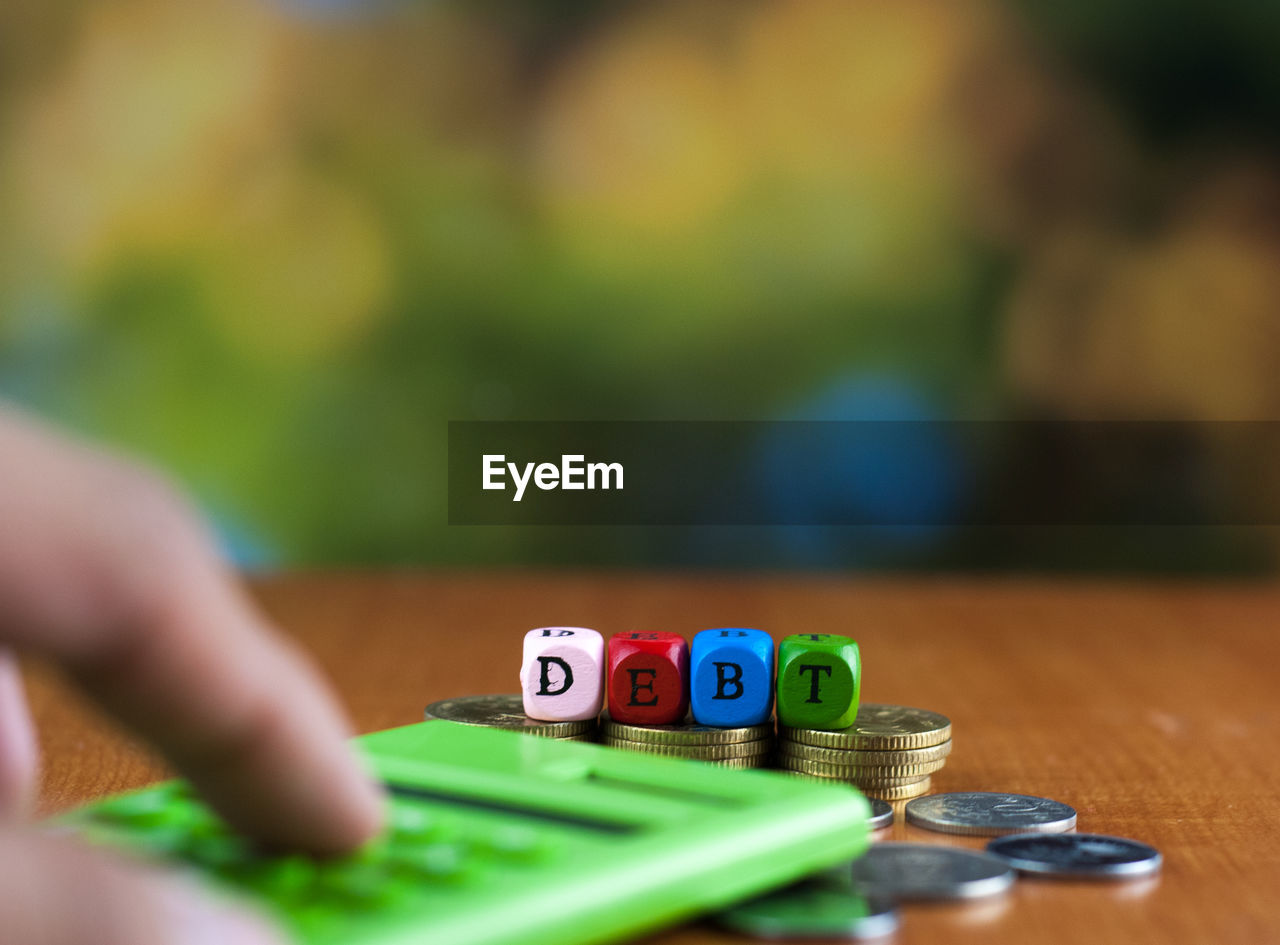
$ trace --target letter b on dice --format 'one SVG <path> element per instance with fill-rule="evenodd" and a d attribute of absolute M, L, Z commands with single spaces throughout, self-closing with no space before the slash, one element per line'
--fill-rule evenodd
<path fill-rule="evenodd" d="M 788 636 L 779 644 L 777 691 L 777 709 L 780 723 L 787 727 L 832 730 L 845 728 L 853 724 L 857 713 L 860 690 L 860 662 L 858 646 L 851 638 L 832 634 L 813 633 Z"/>
<path fill-rule="evenodd" d="M 772 638 L 760 629 L 722 628 L 702 631 L 695 635 L 691 650 L 691 704 L 694 717 L 698 723 L 711 726 L 732 727 L 759 725 L 768 721 L 773 705 L 774 644 Z"/>
<path fill-rule="evenodd" d="M 548 627 L 529 630 L 524 639 L 521 678 L 524 711 L 531 718 L 547 721 L 568 721 L 594 718 L 602 708 L 604 687 L 604 638 L 593 629 L 570 627 Z"/>
<path fill-rule="evenodd" d="M 610 718 L 619 722 L 638 725 L 655 725 L 672 724 L 683 720 L 688 710 L 689 653 L 687 643 L 679 634 L 661 631 L 618 633 L 610 638 L 608 652 L 608 701 Z"/>

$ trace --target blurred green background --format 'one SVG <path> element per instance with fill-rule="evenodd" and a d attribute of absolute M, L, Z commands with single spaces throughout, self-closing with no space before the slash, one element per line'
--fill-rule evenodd
<path fill-rule="evenodd" d="M 250 566 L 418 563 L 599 563 L 1258 570 L 1275 561 L 1269 530 L 1119 540 L 1108 531 L 968 543 L 943 534 L 884 544 L 847 531 L 814 534 L 451 528 L 445 523 L 445 423 L 451 419 L 755 419 L 801 417 L 1280 419 L 1280 5 L 1250 2 L 920 0 L 824 2 L 510 2 L 364 3 L 353 0 L 25 1 L 0 9 L 0 396 L 167 466 L 199 499 L 240 561 Z"/>

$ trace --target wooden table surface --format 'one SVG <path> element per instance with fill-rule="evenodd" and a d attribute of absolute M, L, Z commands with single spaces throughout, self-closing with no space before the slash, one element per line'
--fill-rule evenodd
<path fill-rule="evenodd" d="M 674 629 L 688 634 L 708 626 L 760 626 L 776 636 L 819 629 L 852 634 L 862 644 L 865 700 L 922 706 L 952 717 L 955 749 L 934 790 L 1000 790 L 1044 795 L 1070 803 L 1079 811 L 1078 830 L 1130 836 L 1161 848 L 1167 865 L 1158 879 L 1114 884 L 1024 879 L 1009 897 L 985 904 L 908 906 L 895 942 L 1072 943 L 1280 943 L 1280 589 L 1273 585 L 1130 584 L 735 576 L 520 573 L 284 576 L 257 582 L 258 596 L 277 621 L 311 648 L 334 679 L 361 732 L 417 721 L 428 700 L 515 689 L 523 631 L 544 624 L 587 625 L 606 633 L 637 628 Z M 45 755 L 43 809 L 50 812 L 101 794 L 143 784 L 163 773 L 156 761 L 89 710 L 44 670 L 28 673 Z M 692 924 L 647 938 L 650 945 L 709 945 L 742 940 L 704 924 Z M 979 847 L 983 842 L 931 833 L 898 823 L 883 838 Z"/>

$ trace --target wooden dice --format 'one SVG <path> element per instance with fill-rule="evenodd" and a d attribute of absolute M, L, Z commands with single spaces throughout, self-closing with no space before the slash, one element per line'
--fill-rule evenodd
<path fill-rule="evenodd" d="M 661 631 L 627 632 L 616 634 L 609 639 L 607 669 L 609 715 L 616 721 L 628 724 L 649 725 L 672 724 L 683 720 L 688 710 L 689 652 L 686 642 L 679 634 Z"/>
<path fill-rule="evenodd" d="M 547 721 L 569 721 L 595 718 L 601 710 L 604 693 L 604 639 L 596 630 L 574 627 L 547 627 L 530 630 L 524 638 L 521 678 L 524 711 L 530 718 Z"/>
<path fill-rule="evenodd" d="M 701 630 L 693 639 L 690 661 L 690 703 L 695 721 L 706 726 L 737 727 L 759 725 L 768 721 L 772 712 L 774 688 L 774 644 L 770 635 L 758 629 L 734 628 Z"/>
<path fill-rule="evenodd" d="M 857 643 L 846 636 L 820 633 L 790 635 L 781 641 L 778 652 L 777 709 L 780 724 L 790 727 L 831 730 L 844 728 L 853 724 L 857 711 L 860 689 L 860 660 Z"/>

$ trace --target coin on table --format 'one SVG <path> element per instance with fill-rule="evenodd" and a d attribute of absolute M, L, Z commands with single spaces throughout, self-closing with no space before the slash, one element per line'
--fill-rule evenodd
<path fill-rule="evenodd" d="M 869 798 L 890 801 L 899 801 L 918 797 L 929 792 L 931 785 L 931 778 L 927 776 L 902 785 L 889 787 L 855 782 L 844 776 L 825 774 L 818 774 L 784 767 L 780 770 L 788 771 L 800 778 L 813 781 L 848 784 L 857 788 Z"/>
<path fill-rule="evenodd" d="M 935 773 L 945 766 L 945 759 L 913 765 L 861 765 L 854 759 L 844 762 L 834 762 L 801 757 L 779 750 L 779 763 L 796 770 L 804 770 L 813 773 L 825 773 L 857 779 L 863 777 L 883 783 L 916 779 Z"/>
<path fill-rule="evenodd" d="M 697 724 L 692 722 L 673 725 L 643 726 L 621 723 L 612 719 L 606 711 L 601 718 L 601 727 L 606 735 L 631 741 L 659 744 L 698 745 L 715 745 L 755 741 L 774 738 L 774 729 L 771 724 L 731 728 L 721 728 Z"/>
<path fill-rule="evenodd" d="M 891 934 L 899 927 L 897 913 L 889 902 L 865 897 L 849 889 L 817 881 L 806 881 L 729 908 L 714 917 L 717 922 L 728 929 L 758 938 L 783 939 L 862 940 L 881 938 Z"/>
<path fill-rule="evenodd" d="M 783 727 L 778 731 L 781 737 L 794 741 L 821 747 L 866 750 L 901 750 L 931 747 L 951 739 L 951 724 L 949 718 L 937 713 L 913 707 L 868 703 L 860 705 L 853 725 L 836 731 Z"/>
<path fill-rule="evenodd" d="M 568 721 L 548 721 L 531 719 L 524 713 L 522 696 L 518 694 L 468 696 L 437 701 L 426 706 L 425 715 L 426 719 L 439 719 L 472 725 L 520 731 L 527 734 L 555 737 L 589 734 L 596 729 L 595 719 Z"/>
<path fill-rule="evenodd" d="M 1054 833 L 1073 829 L 1076 823 L 1076 811 L 1068 805 L 1050 799 L 1026 795 L 991 792 L 956 792 L 938 794 L 912 801 L 906 805 L 905 814 L 909 823 L 934 831 L 953 834 L 992 836 L 1022 833 Z"/>
<path fill-rule="evenodd" d="M 867 895 L 897 900 L 910 899 L 925 900 L 982 898 L 1006 892 L 1014 883 L 1015 873 L 1008 863 L 992 855 L 954 847 L 908 843 L 876 843 L 852 864 L 852 877 L 856 888 Z"/>
<path fill-rule="evenodd" d="M 759 769 L 767 767 L 767 755 L 751 757 L 735 758 L 720 760 L 703 761 L 703 763 L 718 767 L 734 769 Z"/>
<path fill-rule="evenodd" d="M 870 798 L 877 798 L 889 801 L 900 801 L 915 798 L 928 793 L 931 787 L 931 778 L 927 776 L 915 782 L 895 787 L 887 787 L 868 784 L 858 784 L 859 789 Z"/>
<path fill-rule="evenodd" d="M 928 748 L 887 751 L 879 751 L 827 748 L 809 745 L 783 739 L 779 743 L 780 752 L 788 755 L 831 764 L 859 767 L 876 767 L 885 768 L 927 765 L 945 760 L 950 754 L 952 744 L 950 740 Z"/>
<path fill-rule="evenodd" d="M 772 750 L 772 742 L 764 740 L 714 745 L 674 745 L 638 742 L 606 735 L 602 742 L 607 745 L 648 754 L 675 757 L 694 758 L 700 760 L 721 760 L 768 755 Z"/>
<path fill-rule="evenodd" d="M 846 778 L 863 788 L 879 790 L 902 788 L 918 785 L 922 782 L 928 780 L 930 776 L 888 777 L 882 776 L 872 771 L 853 771 L 843 770 L 832 776 Z"/>
<path fill-rule="evenodd" d="M 928 776 L 923 775 L 901 776 L 889 776 L 873 770 L 861 770 L 815 763 L 779 753 L 776 757 L 777 766 L 783 770 L 852 782 L 856 780 L 859 785 L 872 786 L 879 788 L 892 788 L 918 784 Z"/>
<path fill-rule="evenodd" d="M 1156 849 L 1146 844 L 1124 838 L 1091 834 L 1057 834 L 1045 835 L 1032 833 L 1001 837 L 988 843 L 987 851 L 1021 872 L 1065 878 L 1127 879 L 1148 876 L 1158 872 L 1162 865 L 1162 856 Z"/>
<path fill-rule="evenodd" d="M 871 815 L 868 821 L 869 830 L 877 830 L 886 828 L 892 825 L 894 817 L 893 809 L 890 804 L 880 798 L 869 798 L 871 809 Z"/>
<path fill-rule="evenodd" d="M 929 779 L 928 775 L 921 776 L 917 775 L 906 777 L 883 777 L 872 771 L 857 771 L 852 773 L 852 778 L 859 786 L 869 789 L 881 790 L 918 785 L 923 781 Z"/>

